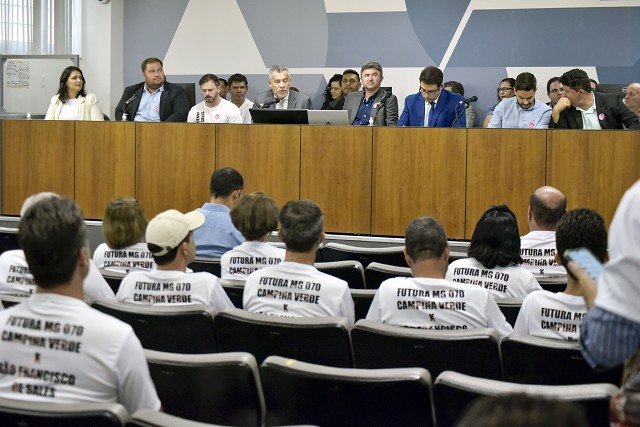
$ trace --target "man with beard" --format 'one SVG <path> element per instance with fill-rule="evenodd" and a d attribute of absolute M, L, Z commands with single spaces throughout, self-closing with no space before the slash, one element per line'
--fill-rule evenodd
<path fill-rule="evenodd" d="M 505 99 L 498 104 L 495 109 L 491 120 L 488 126 L 490 128 L 522 128 L 526 129 L 543 128 L 548 128 L 551 114 L 551 107 L 536 99 L 537 82 L 535 76 L 528 72 L 523 72 L 516 77 L 515 84 L 515 91 L 516 97 Z"/>
<path fill-rule="evenodd" d="M 270 89 L 258 95 L 253 104 L 261 108 L 280 109 L 311 109 L 311 99 L 306 95 L 293 90 L 291 86 L 292 80 L 287 67 L 280 65 L 273 65 L 269 71 L 269 78 L 268 82 Z"/>
<path fill-rule="evenodd" d="M 192 123 L 243 123 L 242 116 L 239 109 L 231 102 L 220 97 L 219 92 L 219 81 L 218 77 L 212 74 L 204 74 L 199 81 L 200 87 L 204 101 L 191 108 L 188 115 L 187 122 Z"/>
<path fill-rule="evenodd" d="M 186 120 L 189 108 L 189 104 L 185 90 L 181 86 L 170 83 L 166 81 L 161 59 L 151 57 L 144 60 L 141 65 L 143 77 L 145 81 L 125 88 L 122 97 L 115 110 L 115 116 L 117 121 L 164 122 L 182 122 Z"/>

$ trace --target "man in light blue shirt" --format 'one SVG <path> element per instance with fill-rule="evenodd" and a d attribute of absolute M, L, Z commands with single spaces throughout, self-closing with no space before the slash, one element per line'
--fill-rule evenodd
<path fill-rule="evenodd" d="M 220 257 L 225 253 L 244 242 L 243 236 L 233 225 L 230 215 L 230 211 L 237 203 L 242 195 L 243 187 L 243 176 L 233 168 L 228 167 L 214 170 L 210 183 L 211 200 L 198 209 L 205 217 L 205 223 L 199 228 L 193 231 L 196 243 L 196 256 Z"/>
<path fill-rule="evenodd" d="M 527 72 L 523 72 L 516 77 L 515 84 L 515 97 L 504 99 L 496 106 L 491 120 L 488 126 L 490 128 L 512 128 L 535 129 L 544 129 L 548 128 L 551 115 L 551 107 L 540 101 L 535 98 L 537 87 L 537 82 L 534 75 Z"/>

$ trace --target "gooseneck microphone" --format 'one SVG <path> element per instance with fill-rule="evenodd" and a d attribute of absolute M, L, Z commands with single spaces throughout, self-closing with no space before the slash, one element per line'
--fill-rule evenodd
<path fill-rule="evenodd" d="M 139 97 L 137 96 L 139 95 L 135 94 L 132 96 L 124 103 L 123 107 L 125 107 Z"/>
<path fill-rule="evenodd" d="M 478 96 L 472 96 L 472 97 L 464 99 L 458 102 L 458 105 L 464 105 L 464 108 L 458 113 L 456 115 L 451 127 L 455 127 L 455 126 L 458 122 L 458 121 L 462 114 L 465 114 L 466 110 L 470 107 L 470 103 L 476 102 L 478 100 Z"/>
<path fill-rule="evenodd" d="M 469 105 L 469 104 L 477 101 L 478 99 L 478 97 L 477 96 L 473 96 L 469 98 L 467 98 L 458 102 L 458 104 L 464 104 Z"/>
<path fill-rule="evenodd" d="M 277 98 L 273 99 L 275 100 L 268 101 L 264 103 L 258 104 L 258 108 L 265 109 L 263 108 L 267 108 L 281 101 Z"/>

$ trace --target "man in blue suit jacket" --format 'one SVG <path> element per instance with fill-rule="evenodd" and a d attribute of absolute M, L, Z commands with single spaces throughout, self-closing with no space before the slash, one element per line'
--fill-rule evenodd
<path fill-rule="evenodd" d="M 466 127 L 466 119 L 464 111 L 463 97 L 457 94 L 443 90 L 443 72 L 436 67 L 430 66 L 422 70 L 419 78 L 420 88 L 418 93 L 406 97 L 403 111 L 396 126 L 404 126 L 453 127 Z"/>

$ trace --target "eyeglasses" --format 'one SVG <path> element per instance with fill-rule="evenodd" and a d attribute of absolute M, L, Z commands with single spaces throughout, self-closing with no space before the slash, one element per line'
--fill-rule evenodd
<path fill-rule="evenodd" d="M 423 95 L 434 96 L 439 92 L 440 92 L 441 89 L 433 90 L 425 90 L 421 87 L 419 87 L 419 90 Z"/>
<path fill-rule="evenodd" d="M 510 90 L 512 90 L 514 89 L 510 87 L 506 88 L 501 87 L 497 88 L 497 91 L 500 92 L 506 92 Z"/>
<path fill-rule="evenodd" d="M 563 93 L 565 92 L 563 88 L 558 88 L 560 89 L 553 89 L 549 92 L 554 94 L 559 93 Z"/>

